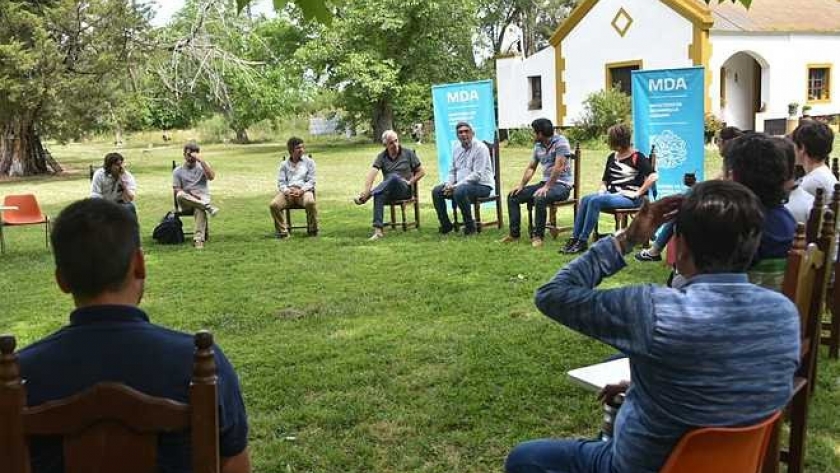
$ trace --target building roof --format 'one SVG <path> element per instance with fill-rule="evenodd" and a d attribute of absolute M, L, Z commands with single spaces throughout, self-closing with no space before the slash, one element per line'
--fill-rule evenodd
<path fill-rule="evenodd" d="M 840 34 L 840 1 L 836 0 L 754 0 L 748 10 L 738 2 L 734 4 L 727 0 L 723 3 L 718 4 L 717 0 L 711 0 L 709 7 L 712 12 L 714 20 L 712 31 L 742 32 L 829 32 Z M 704 3 L 703 0 L 695 0 L 699 3 Z"/>

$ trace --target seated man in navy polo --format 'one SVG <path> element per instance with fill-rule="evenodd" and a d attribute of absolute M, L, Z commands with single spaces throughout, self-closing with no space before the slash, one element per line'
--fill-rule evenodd
<path fill-rule="evenodd" d="M 51 237 L 56 266 L 56 281 L 63 292 L 72 294 L 76 308 L 70 315 L 70 324 L 19 352 L 21 375 L 26 381 L 28 405 L 32 406 L 73 395 L 101 382 L 120 382 L 146 394 L 186 402 L 192 371 L 194 344 L 192 336 L 152 324 L 146 314 L 137 307 L 143 295 L 146 272 L 143 252 L 140 247 L 136 220 L 116 204 L 100 199 L 88 199 L 71 204 L 56 219 Z M 219 347 L 215 347 L 215 360 L 218 372 L 219 432 L 222 473 L 248 473 L 251 468 L 247 446 L 248 423 L 237 376 Z M 189 434 L 182 432 L 159 436 L 158 461 L 160 473 L 189 473 L 191 469 Z M 30 444 L 33 473 L 59 473 L 64 471 L 61 441 L 53 438 L 44 438 Z"/>
<path fill-rule="evenodd" d="M 694 428 L 752 425 L 766 419 L 787 404 L 793 392 L 793 376 L 800 359 L 799 319 L 795 305 L 782 294 L 748 283 L 747 272 L 762 236 L 763 205 L 749 189 L 735 182 L 709 181 L 696 185 L 689 197 L 669 196 L 651 205 L 645 204 L 627 230 L 597 242 L 589 251 L 563 268 L 536 293 L 535 302 L 540 311 L 565 326 L 610 345 L 629 356 L 632 380 L 617 418 L 611 441 L 543 439 L 520 444 L 507 458 L 506 473 L 658 473 L 680 438 Z M 647 284 L 600 290 L 596 286 L 626 266 L 624 258 L 634 246 L 647 242 L 657 228 L 677 211 L 675 228 L 677 268 L 688 280 L 680 289 Z"/>

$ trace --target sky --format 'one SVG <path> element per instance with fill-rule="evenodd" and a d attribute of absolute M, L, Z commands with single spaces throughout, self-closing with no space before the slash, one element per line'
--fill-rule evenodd
<path fill-rule="evenodd" d="M 153 26 L 162 26 L 168 23 L 172 16 L 185 4 L 184 0 L 154 0 L 149 3 L 156 4 L 154 9 L 156 13 L 152 21 Z M 273 12 L 272 0 L 256 0 L 252 8 L 252 12 L 256 14 L 261 13 L 268 13 Z"/>

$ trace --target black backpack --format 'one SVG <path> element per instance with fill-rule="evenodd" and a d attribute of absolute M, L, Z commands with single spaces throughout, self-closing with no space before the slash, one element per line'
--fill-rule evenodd
<path fill-rule="evenodd" d="M 180 244 L 185 242 L 181 219 L 173 212 L 169 211 L 155 228 L 152 236 L 158 243 L 165 244 Z"/>

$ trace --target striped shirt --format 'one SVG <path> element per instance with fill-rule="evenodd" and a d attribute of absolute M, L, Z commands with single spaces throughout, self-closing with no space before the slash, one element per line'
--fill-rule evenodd
<path fill-rule="evenodd" d="M 602 279 L 616 273 L 626 265 L 612 237 L 598 242 L 586 253 L 559 271 L 552 280 L 537 291 L 535 303 L 544 314 L 574 330 L 611 345 L 630 357 L 632 383 L 616 421 L 611 449 L 613 471 L 617 473 L 655 473 L 661 468 L 676 443 L 688 430 L 705 426 L 738 426 L 756 423 L 786 405 L 792 393 L 792 379 L 799 362 L 799 320 L 795 306 L 782 294 L 750 284 L 745 274 L 707 274 L 695 276 L 679 289 L 650 285 L 639 285 L 607 290 L 595 290 Z"/>

